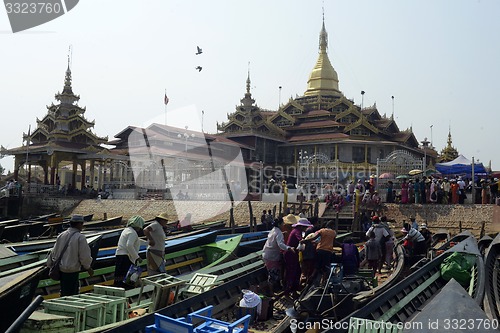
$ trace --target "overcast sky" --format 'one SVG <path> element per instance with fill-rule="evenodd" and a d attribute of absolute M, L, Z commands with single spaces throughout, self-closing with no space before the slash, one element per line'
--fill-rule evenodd
<path fill-rule="evenodd" d="M 3 117 L 0 144 L 10 149 L 22 145 L 22 133 L 36 127 L 36 119 L 42 119 L 47 112 L 46 106 L 54 102 L 54 94 L 63 88 L 69 45 L 73 47 L 72 56 L 73 91 L 81 97 L 79 105 L 86 107 L 85 118 L 95 121 L 94 133 L 111 138 L 129 125 L 147 126 L 153 122 L 165 123 L 164 93 L 166 88 L 169 99 L 166 120 L 169 125 L 201 130 L 202 122 L 205 132 L 215 133 L 217 122 L 224 122 L 244 95 L 247 72 L 250 68 L 252 94 L 258 105 L 265 109 L 276 110 L 279 104 L 305 92 L 309 75 L 316 62 L 322 18 L 322 1 L 316 0 L 213 0 L 209 1 L 131 0 L 84 0 L 62 17 L 24 32 L 12 34 L 5 10 L 0 8 L 0 111 Z M 394 111 L 399 129 L 412 128 L 419 142 L 427 137 L 439 151 L 445 147 L 449 128 L 453 137 L 453 145 L 470 160 L 473 156 L 487 165 L 491 159 L 493 169 L 500 169 L 498 147 L 500 128 L 498 107 L 494 100 L 500 89 L 500 1 L 494 0 L 341 0 L 335 1 L 325 0 L 325 27 L 329 35 L 329 57 L 338 74 L 340 90 L 357 104 L 361 104 L 361 90 L 365 91 L 364 106 L 376 104 L 380 113 L 390 115 L 393 110 L 391 96 L 395 96 Z M 13 158 L 4 157 L 0 164 L 11 171 Z M 203 49 L 202 55 L 195 55 L 197 45 Z"/>

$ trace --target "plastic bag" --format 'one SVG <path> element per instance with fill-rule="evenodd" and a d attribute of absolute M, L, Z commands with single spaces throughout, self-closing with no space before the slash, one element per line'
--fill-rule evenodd
<path fill-rule="evenodd" d="M 469 285 L 471 277 L 471 270 L 475 260 L 475 256 L 473 255 L 463 253 L 455 252 L 444 259 L 441 265 L 440 269 L 441 275 L 445 280 L 449 280 L 453 278 L 463 286 L 466 287 Z"/>
<path fill-rule="evenodd" d="M 133 286 L 137 285 L 140 279 L 141 274 L 143 269 L 139 266 L 133 265 L 130 265 L 129 269 L 123 281 L 125 284 Z"/>

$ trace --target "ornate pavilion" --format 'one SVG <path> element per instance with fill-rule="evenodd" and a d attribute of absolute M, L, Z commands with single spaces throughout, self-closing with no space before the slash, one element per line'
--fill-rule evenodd
<path fill-rule="evenodd" d="M 56 94 L 55 98 L 58 103 L 47 106 L 47 114 L 41 119 L 36 119 L 37 126 L 32 133 L 23 133 L 23 141 L 26 141 L 26 145 L 8 150 L 6 153 L 15 157 L 14 178 L 17 179 L 20 167 L 28 165 L 27 182 L 30 183 L 32 179 L 32 166 L 40 167 L 43 171 L 43 182 L 47 185 L 57 185 L 62 183 L 71 188 L 83 189 L 87 185 L 100 187 L 106 181 L 104 167 L 113 160 L 120 159 L 120 157 L 112 154 L 102 145 L 107 143 L 108 137 L 100 137 L 93 133 L 94 121 L 88 121 L 84 116 L 86 108 L 78 105 L 80 96 L 73 94 L 71 72 L 68 61 L 68 67 L 66 71 L 63 91 Z"/>

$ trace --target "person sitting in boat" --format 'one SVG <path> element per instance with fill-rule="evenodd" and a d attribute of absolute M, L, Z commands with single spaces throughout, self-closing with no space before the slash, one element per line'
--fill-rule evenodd
<path fill-rule="evenodd" d="M 191 217 L 191 213 L 187 213 L 184 219 L 178 222 L 178 226 L 176 227 L 180 230 L 185 231 L 190 231 L 192 230 Z"/>
<path fill-rule="evenodd" d="M 420 226 L 420 233 L 424 236 L 425 240 L 425 243 L 426 251 L 431 247 L 432 239 L 432 234 L 430 230 L 428 228 L 426 223 L 422 223 Z"/>
<path fill-rule="evenodd" d="M 287 245 L 284 240 L 283 234 L 280 228 L 283 223 L 283 219 L 280 217 L 274 221 L 273 229 L 269 233 L 266 242 L 264 245 L 262 255 L 263 260 L 268 271 L 268 280 L 271 291 L 272 294 L 282 288 L 282 276 L 281 272 L 282 266 L 282 256 L 281 251 L 295 251 L 295 249 Z"/>
<path fill-rule="evenodd" d="M 344 242 L 339 244 L 342 249 L 341 261 L 343 266 L 344 275 L 354 275 L 358 272 L 360 264 L 360 259 L 359 252 L 357 247 L 354 243 L 352 238 L 347 238 Z"/>
<path fill-rule="evenodd" d="M 410 223 L 405 223 L 404 225 L 404 229 L 408 232 L 406 236 L 403 239 L 403 241 L 408 239 L 412 241 L 413 247 L 413 255 L 421 255 L 426 253 L 426 245 L 424 236 L 417 230 L 411 227 Z"/>
<path fill-rule="evenodd" d="M 128 221 L 126 227 L 122 232 L 118 241 L 117 249 L 115 255 L 115 263 L 114 282 L 113 286 L 128 289 L 135 287 L 124 283 L 124 279 L 131 265 L 139 266 L 141 259 L 139 256 L 140 241 L 139 237 L 139 233 L 144 227 L 145 220 L 140 216 L 132 216 Z"/>

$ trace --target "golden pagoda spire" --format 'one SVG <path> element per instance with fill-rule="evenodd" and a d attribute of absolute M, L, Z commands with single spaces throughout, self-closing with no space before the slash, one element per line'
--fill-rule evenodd
<path fill-rule="evenodd" d="M 319 40 L 319 54 L 318 59 L 310 75 L 308 82 L 308 87 L 305 93 L 305 96 L 326 95 L 341 96 L 338 84 L 338 76 L 331 63 L 328 57 L 327 51 L 328 47 L 328 34 L 325 27 L 324 14 L 323 12 L 323 20 Z"/>

